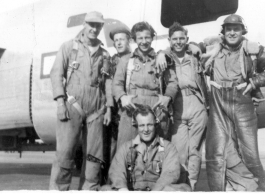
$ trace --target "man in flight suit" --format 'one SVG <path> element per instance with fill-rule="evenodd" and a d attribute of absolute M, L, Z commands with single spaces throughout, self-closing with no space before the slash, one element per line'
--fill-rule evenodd
<path fill-rule="evenodd" d="M 207 48 L 206 56 L 211 57 L 205 62 L 206 73 L 210 76 L 211 94 L 209 124 L 206 137 L 206 166 L 209 186 L 212 191 L 222 191 L 226 190 L 243 191 L 252 191 L 256 190 L 258 186 L 261 190 L 265 190 L 265 174 L 259 157 L 257 139 L 257 118 L 252 100 L 253 95 L 262 99 L 259 87 L 265 86 L 265 58 L 264 47 L 256 43 L 248 41 L 243 35 L 248 32 L 242 18 L 238 15 L 232 14 L 225 19 L 222 28 L 223 39 L 218 43 Z"/>
<path fill-rule="evenodd" d="M 189 180 L 192 190 L 195 190 L 195 185 L 198 179 L 201 166 L 202 156 L 201 152 L 203 135 L 204 134 L 207 122 L 207 104 L 206 100 L 207 95 L 207 91 L 202 68 L 198 60 L 198 58 L 193 55 L 192 48 L 187 43 L 188 41 L 187 30 L 178 23 L 174 23 L 169 29 L 169 38 L 170 48 L 160 52 L 158 57 L 163 58 L 164 53 L 173 63 L 171 65 L 175 69 L 178 81 L 179 90 L 173 104 L 174 122 L 173 127 L 170 129 L 171 133 L 171 142 L 177 147 L 180 158 L 180 163 L 187 168 L 189 175 Z"/>
<path fill-rule="evenodd" d="M 133 118 L 136 124 L 138 135 L 133 139 L 122 144 L 115 155 L 109 171 L 109 178 L 112 186 L 104 186 L 102 190 L 111 190 L 126 191 L 130 190 L 135 191 L 191 191 L 190 187 L 186 184 L 180 184 L 178 183 L 180 175 L 180 166 L 178 153 L 174 145 L 169 142 L 158 135 L 157 128 L 158 122 L 154 113 L 150 107 L 146 105 L 139 105 L 135 104 L 136 109 L 133 115 Z"/>
<path fill-rule="evenodd" d="M 111 76 L 114 77 L 116 70 L 118 64 L 121 59 L 122 58 L 129 59 L 131 54 L 130 43 L 131 35 L 129 29 L 124 25 L 119 24 L 121 25 L 117 26 L 112 30 L 110 32 L 109 36 L 113 42 L 113 44 L 116 50 L 117 50 L 117 54 L 113 55 L 110 60 L 111 64 Z M 107 133 L 111 134 L 111 151 L 110 160 L 113 158 L 116 151 L 117 144 L 118 128 L 120 117 L 118 111 L 118 105 L 114 100 L 114 105 L 112 108 L 112 121 L 108 128 L 112 129 Z"/>
<path fill-rule="evenodd" d="M 134 103 L 145 104 L 158 109 L 156 109 L 156 113 L 159 117 L 160 121 L 160 135 L 167 133 L 168 115 L 167 108 L 170 103 L 170 101 L 174 99 L 177 92 L 177 81 L 175 75 L 174 70 L 168 68 L 162 78 L 155 66 L 155 60 L 156 54 L 154 50 L 151 46 L 155 32 L 151 25 L 146 22 L 139 22 L 133 26 L 131 33 L 132 37 L 138 46 L 129 59 L 127 58 L 122 58 L 119 63 L 113 80 L 112 91 L 116 101 L 121 104 L 120 110 L 121 118 L 119 125 L 118 141 L 117 148 L 123 143 L 132 139 L 137 133 L 136 129 L 132 125 L 132 113 L 135 108 Z"/>
<path fill-rule="evenodd" d="M 101 181 L 99 177 L 101 167 L 104 166 L 103 153 L 103 125 L 109 125 L 111 116 L 110 106 L 113 106 L 113 100 L 111 94 L 110 87 L 106 85 L 112 83 L 108 81 L 109 69 L 109 53 L 101 47 L 101 41 L 97 38 L 104 24 L 103 14 L 96 12 L 91 12 L 86 15 L 84 23 L 84 28 L 75 39 L 64 43 L 58 51 L 51 73 L 51 78 L 53 89 L 53 94 L 54 98 L 57 102 L 57 116 L 56 141 L 56 157 L 52 167 L 50 185 L 50 189 L 69 190 L 72 176 L 72 170 L 74 163 L 75 149 L 80 139 L 81 132 L 82 132 L 83 144 L 84 158 L 80 181 L 79 189 L 97 190 Z"/>

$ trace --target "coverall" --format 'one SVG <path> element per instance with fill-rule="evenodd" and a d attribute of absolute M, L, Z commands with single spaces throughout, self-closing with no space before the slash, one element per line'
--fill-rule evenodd
<path fill-rule="evenodd" d="M 258 87 L 264 86 L 264 75 L 257 73 L 257 76 L 254 75 L 256 65 L 258 72 L 264 71 L 265 67 L 265 63 L 264 47 L 257 46 L 255 55 L 258 60 L 254 61 L 250 58 L 252 53 L 251 46 L 246 39 L 234 50 L 229 50 L 225 43 L 217 44 L 220 48 L 209 67 L 207 72 L 211 78 L 210 114 L 209 119 L 209 124 L 206 137 L 206 164 L 209 186 L 212 191 L 237 190 L 244 191 L 252 191 L 257 189 L 257 177 L 259 180 L 259 184 L 264 184 L 265 176 L 261 162 L 259 157 L 257 139 L 257 118 L 251 96 L 257 94 Z M 242 94 L 249 82 L 257 89 L 250 94 Z"/>
<path fill-rule="evenodd" d="M 178 184 L 179 179 L 180 175 L 180 165 L 177 151 L 174 145 L 167 141 L 157 135 L 151 145 L 148 148 L 143 141 L 142 143 L 138 134 L 134 139 L 123 144 L 118 150 L 112 162 L 109 172 L 109 177 L 111 184 L 112 190 L 123 188 L 136 191 L 191 191 L 190 187 L 186 184 Z"/>
<path fill-rule="evenodd" d="M 168 68 L 164 73 L 162 81 L 163 87 L 164 92 L 161 92 L 160 82 L 158 73 L 156 74 L 155 62 L 156 52 L 152 49 L 149 53 L 145 62 L 143 59 L 137 48 L 132 55 L 130 59 L 134 57 L 134 69 L 132 72 L 129 84 L 129 90 L 126 89 L 127 69 L 129 59 L 121 59 L 120 63 L 118 64 L 116 72 L 113 80 L 112 91 L 116 101 L 119 102 L 121 97 L 126 94 L 131 95 L 137 95 L 137 97 L 133 98 L 133 103 L 144 104 L 148 105 L 152 107 L 157 103 L 159 98 L 157 94 L 163 94 L 169 97 L 173 100 L 177 92 L 177 82 L 175 74 L 173 68 Z M 121 117 L 119 125 L 118 140 L 117 147 L 135 137 L 137 134 L 136 128 L 132 126 L 132 118 L 131 116 L 133 111 L 127 110 L 121 107 L 120 109 Z M 163 136 L 167 136 L 168 122 L 168 114 L 160 108 L 156 110 L 156 114 L 160 121 L 160 125 L 159 135 Z"/>
<path fill-rule="evenodd" d="M 161 51 L 171 58 L 177 77 L 179 90 L 173 104 L 174 119 L 174 123 L 171 129 L 171 141 L 177 148 L 180 158 L 180 163 L 185 167 L 186 167 L 189 174 L 189 180 L 192 190 L 193 190 L 198 179 L 201 166 L 202 156 L 202 150 L 203 135 L 205 131 L 208 117 L 207 114 L 207 90 L 201 65 L 199 63 L 197 58 L 193 56 L 187 45 L 185 54 L 181 63 L 177 56 L 171 48 Z"/>
<path fill-rule="evenodd" d="M 66 121 L 57 120 L 56 137 L 56 157 L 52 167 L 50 185 L 50 189 L 69 190 L 72 176 L 72 170 L 74 163 L 75 149 L 79 142 L 81 133 L 82 133 L 84 158 L 79 188 L 91 190 L 97 190 L 100 182 L 99 176 L 100 168 L 104 165 L 103 154 L 103 120 L 106 106 L 113 106 L 113 100 L 110 89 L 111 83 L 107 77 L 104 83 L 104 77 L 102 73 L 103 63 L 108 63 L 104 66 L 109 66 L 109 53 L 101 47 L 101 43 L 98 39 L 98 49 L 92 53 L 84 42 L 83 34 L 81 32 L 76 39 L 64 43 L 58 51 L 51 73 L 51 78 L 53 90 L 53 96 L 55 100 L 59 97 L 63 97 L 66 101 L 66 105 L 70 115 L 70 119 Z M 70 96 L 74 96 L 77 102 L 86 114 L 84 119 L 74 106 L 68 102 L 66 92 Z M 73 60 L 79 62 L 79 67 L 73 71 L 68 83 L 64 87 L 64 81 L 67 77 L 67 72 Z M 78 44 L 78 49 L 76 59 L 71 58 L 75 40 Z M 109 68 L 104 67 L 105 72 Z"/>

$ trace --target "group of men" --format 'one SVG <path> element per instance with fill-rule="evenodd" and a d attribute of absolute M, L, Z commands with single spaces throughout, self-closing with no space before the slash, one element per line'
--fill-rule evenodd
<path fill-rule="evenodd" d="M 111 57 L 107 51 L 101 47 L 102 43 L 97 38 L 104 24 L 103 14 L 96 12 L 91 12 L 86 15 L 82 32 L 74 39 L 64 43 L 59 50 L 51 72 L 51 77 L 54 98 L 57 102 L 56 157 L 53 164 L 49 189 L 70 190 L 75 150 L 82 136 L 83 150 L 83 163 L 81 172 L 79 189 L 92 190 L 195 191 L 202 160 L 202 143 L 206 133 L 206 166 L 209 186 L 212 191 L 246 191 L 265 190 L 265 174 L 259 158 L 257 143 L 257 118 L 252 98 L 263 98 L 259 88 L 265 85 L 265 60 L 264 47 L 249 41 L 243 35 L 248 32 L 241 17 L 233 14 L 226 18 L 222 26 L 222 35 L 206 39 L 203 43 L 188 43 L 188 31 L 178 23 L 174 23 L 169 29 L 169 48 L 156 53 L 151 45 L 156 33 L 152 26 L 146 22 L 137 22 L 130 31 L 126 26 L 120 26 L 112 30 L 109 35 L 118 53 Z M 107 165 L 103 150 L 105 130 L 118 135 L 116 140 L 113 135 L 110 149 L 111 163 L 107 180 L 102 182 L 101 169 Z M 205 75 L 210 76 L 210 101 L 208 97 Z M 136 51 L 131 51 L 130 46 L 131 38 L 137 45 Z"/>

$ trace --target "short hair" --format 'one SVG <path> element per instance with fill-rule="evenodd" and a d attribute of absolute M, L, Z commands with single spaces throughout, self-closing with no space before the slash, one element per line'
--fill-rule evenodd
<path fill-rule="evenodd" d="M 136 116 L 137 117 L 139 115 L 146 116 L 150 113 L 154 118 L 155 122 L 156 120 L 156 116 L 154 112 L 150 106 L 146 105 L 139 104 L 135 104 L 136 108 L 132 116 L 135 123 L 137 124 Z"/>
<path fill-rule="evenodd" d="M 150 31 L 152 38 L 156 35 L 156 33 L 152 26 L 147 22 L 142 21 L 144 22 L 139 22 L 134 25 L 131 30 L 131 35 L 134 41 L 136 41 L 136 34 L 137 32 L 141 32 L 145 30 L 146 30 Z"/>
<path fill-rule="evenodd" d="M 188 33 L 188 30 L 183 27 L 180 23 L 176 22 L 174 22 L 169 28 L 169 37 L 170 37 L 175 33 L 173 32 L 180 31 L 184 32 L 187 37 Z"/>

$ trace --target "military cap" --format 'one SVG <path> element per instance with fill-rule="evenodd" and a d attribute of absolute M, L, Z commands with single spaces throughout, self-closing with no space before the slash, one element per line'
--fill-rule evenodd
<path fill-rule="evenodd" d="M 234 14 L 232 14 L 225 18 L 225 20 L 223 21 L 221 33 L 224 34 L 224 26 L 228 24 L 239 24 L 243 26 L 243 35 L 244 35 L 248 32 L 247 29 L 246 24 L 245 26 L 244 21 L 242 17 L 238 15 Z"/>
<path fill-rule="evenodd" d="M 120 33 L 124 33 L 128 35 L 130 37 L 131 36 L 130 31 L 127 27 L 123 25 L 120 25 L 116 27 L 110 31 L 109 36 L 113 41 L 114 39 L 114 35 Z"/>
<path fill-rule="evenodd" d="M 100 12 L 94 11 L 87 13 L 85 18 L 85 22 L 92 22 L 99 23 L 103 23 L 105 22 L 103 16 Z"/>

